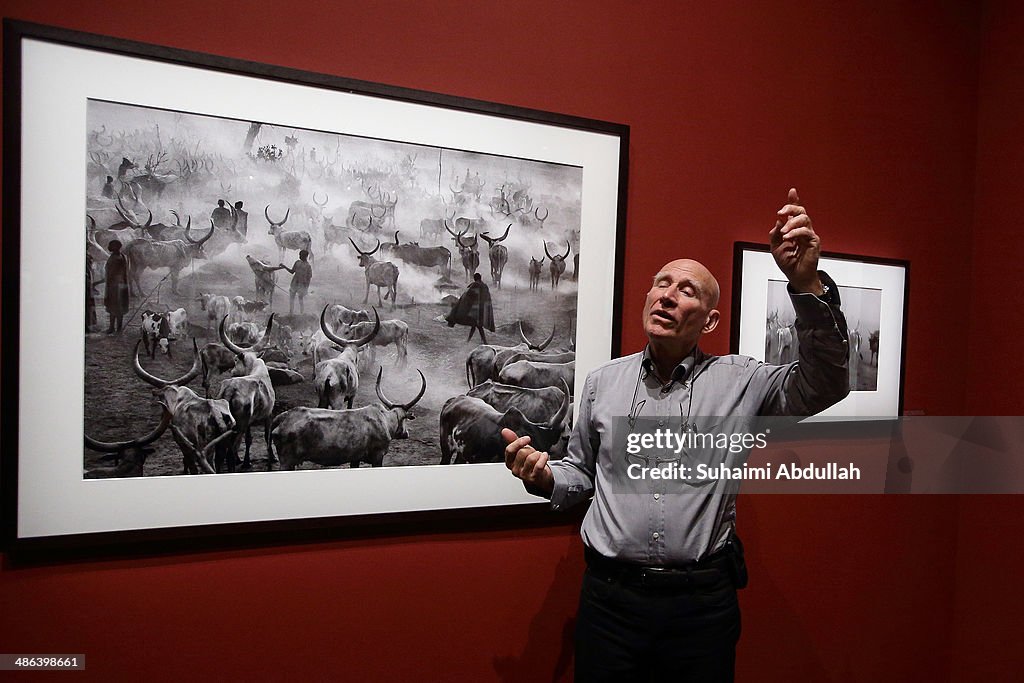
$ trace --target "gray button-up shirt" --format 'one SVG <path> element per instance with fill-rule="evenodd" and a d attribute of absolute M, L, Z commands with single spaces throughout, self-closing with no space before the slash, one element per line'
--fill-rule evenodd
<path fill-rule="evenodd" d="M 627 481 L 623 450 L 628 415 L 643 420 L 644 424 L 678 428 L 684 420 L 704 421 L 728 416 L 731 431 L 753 425 L 757 416 L 807 416 L 821 411 L 847 396 L 849 383 L 846 321 L 839 307 L 838 291 L 831 279 L 820 273 L 830 292 L 824 297 L 790 292 L 797 313 L 798 361 L 785 365 L 769 365 L 745 356 L 709 356 L 697 349 L 677 367 L 666 385 L 658 380 L 647 350 L 608 362 L 590 373 L 582 390 L 577 390 L 578 416 L 564 459 L 550 462 L 555 485 L 550 500 L 554 509 L 562 509 L 594 496 L 580 531 L 587 546 L 607 557 L 649 565 L 675 565 L 697 560 L 722 547 L 734 528 L 735 488 L 721 481 L 680 493 L 685 483 L 654 480 Z"/>

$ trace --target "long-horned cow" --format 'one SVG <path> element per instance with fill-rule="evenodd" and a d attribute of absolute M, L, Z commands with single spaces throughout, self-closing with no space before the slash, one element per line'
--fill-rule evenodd
<path fill-rule="evenodd" d="M 276 272 L 277 268 L 259 259 L 255 258 L 250 255 L 246 255 L 246 260 L 254 275 L 256 292 L 258 297 L 268 301 L 272 307 L 273 301 L 273 296 L 276 285 Z"/>
<path fill-rule="evenodd" d="M 267 470 L 271 469 L 274 459 L 270 435 L 271 419 L 276 396 L 266 363 L 258 357 L 258 351 L 269 338 L 273 324 L 274 314 L 270 315 L 263 338 L 254 347 L 244 348 L 234 343 L 227 335 L 225 330 L 227 316 L 222 317 L 218 330 L 221 343 L 237 356 L 231 376 L 221 383 L 219 398 L 227 401 L 232 415 L 235 419 L 237 436 L 231 447 L 231 461 L 228 467 L 233 467 L 239 438 L 244 436 L 245 446 L 243 469 L 251 469 L 250 451 L 252 442 L 251 427 L 262 422 L 264 426 L 264 435 L 267 448 Z"/>
<path fill-rule="evenodd" d="M 565 254 L 558 256 L 553 256 L 548 250 L 547 241 L 544 242 L 544 250 L 547 257 L 551 259 L 549 266 L 549 270 L 551 281 L 551 288 L 556 290 L 560 278 L 565 270 L 565 260 L 568 256 L 571 250 L 571 246 L 566 239 L 567 248 Z"/>
<path fill-rule="evenodd" d="M 449 399 L 442 408 L 440 416 L 440 445 L 442 453 L 440 464 L 498 462 L 502 460 L 505 444 L 500 431 L 507 427 L 521 436 L 527 435 L 531 437 L 531 445 L 538 450 L 548 451 L 552 458 L 563 457 L 565 445 L 563 435 L 564 419 L 570 407 L 569 396 L 565 395 L 558 410 L 548 421 L 530 421 L 519 408 L 513 406 L 504 411 L 499 411 L 481 399 L 462 395 Z"/>
<path fill-rule="evenodd" d="M 544 261 L 543 257 L 539 260 L 535 259 L 531 256 L 528 273 L 529 273 L 529 289 L 534 290 L 538 289 Z"/>
<path fill-rule="evenodd" d="M 402 404 L 392 403 L 381 390 L 382 368 L 377 374 L 376 391 L 381 404 L 346 410 L 300 407 L 281 414 L 273 422 L 272 437 L 276 446 L 282 470 L 294 470 L 297 465 L 307 461 L 328 468 L 348 463 L 354 469 L 363 461 L 380 468 L 393 439 L 409 437 L 405 422 L 414 418 L 412 409 L 425 393 L 427 381 L 420 370 L 421 389 L 410 402 Z"/>
<path fill-rule="evenodd" d="M 381 228 L 393 228 L 395 221 L 395 210 L 398 199 L 397 191 L 393 200 L 390 192 L 381 191 L 379 187 L 371 186 L 365 189 L 372 202 L 358 201 L 353 201 L 350 205 L 346 221 L 346 226 L 353 229 L 366 230 L 372 229 L 375 223 Z"/>
<path fill-rule="evenodd" d="M 231 461 L 231 446 L 236 423 L 226 400 L 202 398 L 185 385 L 200 375 L 202 368 L 202 362 L 195 340 L 193 340 L 194 359 L 192 368 L 183 376 L 172 380 L 160 378 L 142 368 L 139 359 L 141 340 L 136 343 L 133 355 L 133 368 L 137 376 L 155 388 L 154 392 L 171 415 L 170 425 L 173 437 L 183 454 L 184 474 L 196 474 L 201 470 L 212 474 L 215 470 L 208 460 L 211 452 L 215 455 L 214 462 L 220 468 Z"/>
<path fill-rule="evenodd" d="M 532 388 L 539 388 L 547 386 L 555 386 L 561 381 L 565 382 L 571 393 L 574 385 L 575 367 L 575 361 L 560 363 L 550 363 L 525 360 L 521 360 L 504 366 L 498 374 L 499 381 L 517 386 Z"/>
<path fill-rule="evenodd" d="M 394 243 L 385 243 L 381 245 L 381 252 L 384 256 L 398 258 L 409 264 L 425 267 L 431 267 L 440 266 L 442 278 L 450 281 L 451 267 L 451 253 L 445 246 L 422 247 L 417 243 L 410 243 L 400 244 L 398 237 L 400 231 L 395 230 Z"/>
<path fill-rule="evenodd" d="M 358 349 L 373 341 L 381 328 L 379 313 L 374 309 L 375 321 L 369 331 L 361 337 L 349 340 L 341 337 L 333 332 L 326 322 L 326 305 L 321 314 L 320 321 L 321 329 L 327 340 L 334 344 L 341 351 L 338 356 L 317 362 L 314 367 L 314 382 L 318 397 L 318 408 L 342 409 L 343 402 L 347 408 L 351 409 L 358 389 Z"/>
<path fill-rule="evenodd" d="M 117 442 L 106 442 L 91 438 L 88 434 L 84 434 L 84 444 L 87 448 L 106 454 L 100 458 L 104 461 L 114 460 L 115 466 L 113 470 L 103 475 L 111 478 L 140 477 L 144 475 L 143 469 L 147 457 L 157 450 L 150 446 L 166 431 L 171 421 L 171 415 L 165 405 L 161 412 L 161 420 L 157 427 L 148 434 L 144 436 Z"/>
<path fill-rule="evenodd" d="M 522 328 L 522 322 L 518 321 L 518 329 L 523 343 L 514 346 L 480 345 L 474 348 L 467 357 L 466 364 L 467 381 L 470 389 L 485 381 L 497 378 L 496 360 L 499 353 L 510 350 L 517 352 L 530 350 L 537 351 L 543 351 L 552 342 L 555 332 L 554 326 L 548 338 L 540 344 L 536 344 L 527 338 Z"/>
<path fill-rule="evenodd" d="M 134 287 L 135 294 L 142 295 L 141 274 L 146 269 L 169 268 L 172 292 L 178 294 L 179 272 L 190 264 L 193 258 L 205 260 L 206 256 L 202 246 L 213 234 L 213 224 L 205 237 L 195 241 L 191 236 L 191 228 L 185 232 L 186 243 L 180 240 L 160 241 L 141 239 L 133 241 L 125 250 L 129 261 L 130 282 Z"/>
<path fill-rule="evenodd" d="M 286 231 L 282 229 L 290 214 L 290 206 L 286 211 L 284 218 L 279 222 L 273 221 L 269 215 L 269 203 L 265 208 L 265 216 L 270 226 L 268 233 L 274 237 L 279 253 L 280 261 L 284 260 L 286 250 L 306 250 L 309 254 L 309 261 L 313 263 L 312 240 L 311 235 L 306 231 Z"/>
<path fill-rule="evenodd" d="M 379 325 L 379 331 L 372 339 L 372 343 L 365 348 L 371 355 L 370 363 L 373 364 L 375 347 L 382 347 L 394 344 L 396 352 L 396 365 L 400 367 L 404 365 L 407 360 L 408 354 L 409 327 L 407 323 L 398 319 L 381 321 Z M 365 322 L 359 322 L 351 324 L 344 336 L 350 339 L 363 337 L 373 329 L 375 323 Z"/>
<path fill-rule="evenodd" d="M 565 398 L 568 388 L 556 386 L 540 388 L 527 388 L 504 384 L 489 380 L 469 391 L 466 395 L 483 400 L 497 410 L 503 412 L 513 407 L 518 408 L 527 419 L 536 422 L 546 422 L 557 412 Z M 570 418 L 567 412 L 566 419 Z"/>
<path fill-rule="evenodd" d="M 512 224 L 509 224 L 504 233 L 500 238 L 491 238 L 486 231 L 479 235 L 488 243 L 489 247 L 488 254 L 492 281 L 500 290 L 502 273 L 508 261 L 508 248 L 499 243 L 507 238 Z"/>
<path fill-rule="evenodd" d="M 349 241 L 358 253 L 359 264 L 364 270 L 366 281 L 366 291 L 363 302 L 367 302 L 371 285 L 377 286 L 378 304 L 382 306 L 381 293 L 382 286 L 386 291 L 384 299 L 390 298 L 394 309 L 397 296 L 397 282 L 399 275 L 399 268 L 389 261 L 379 261 L 372 256 L 380 249 L 381 244 L 378 239 L 376 247 L 371 251 L 365 253 L 350 237 Z"/>
<path fill-rule="evenodd" d="M 477 270 L 480 262 L 479 257 L 477 236 L 475 235 L 470 243 L 464 244 L 462 240 L 469 228 L 459 233 L 452 232 L 446 221 L 445 228 L 452 237 L 456 244 L 459 250 L 461 259 L 466 275 L 467 282 L 471 280 L 473 275 Z"/>

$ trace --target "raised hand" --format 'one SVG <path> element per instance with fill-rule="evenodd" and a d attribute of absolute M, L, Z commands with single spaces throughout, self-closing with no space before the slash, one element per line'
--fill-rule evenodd
<path fill-rule="evenodd" d="M 801 292 L 810 292 L 820 296 L 823 291 L 817 272 L 820 253 L 820 239 L 814 231 L 811 220 L 805 209 L 801 204 L 796 188 L 790 188 L 786 204 L 777 213 L 777 219 L 773 228 L 769 234 L 771 252 L 776 262 L 795 290 Z"/>

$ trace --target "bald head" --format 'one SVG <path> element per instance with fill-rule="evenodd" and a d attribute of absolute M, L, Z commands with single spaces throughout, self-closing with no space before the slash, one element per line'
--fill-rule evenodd
<path fill-rule="evenodd" d="M 715 308 L 718 304 L 720 296 L 720 288 L 716 279 L 704 265 L 697 261 L 690 259 L 678 259 L 664 265 L 654 278 L 655 282 L 666 273 L 674 272 L 686 273 L 689 279 L 697 290 L 701 299 L 709 309 Z"/>

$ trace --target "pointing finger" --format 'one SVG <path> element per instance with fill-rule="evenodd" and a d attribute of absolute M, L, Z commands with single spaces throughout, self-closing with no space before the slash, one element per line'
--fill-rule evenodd
<path fill-rule="evenodd" d="M 799 196 L 795 187 L 789 188 L 787 200 L 790 204 L 800 204 Z"/>

